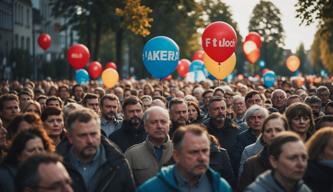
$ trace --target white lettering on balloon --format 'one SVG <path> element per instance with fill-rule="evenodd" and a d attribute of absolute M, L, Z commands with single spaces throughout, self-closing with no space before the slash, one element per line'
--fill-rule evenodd
<path fill-rule="evenodd" d="M 162 50 L 164 51 L 145 51 L 144 53 L 144 57 L 149 61 L 175 61 L 179 60 L 179 54 L 178 52 L 170 51 L 166 51 Z"/>
<path fill-rule="evenodd" d="M 205 47 L 221 47 L 219 48 L 226 47 L 235 47 L 236 42 L 234 41 L 236 40 L 226 40 L 225 38 L 221 39 L 211 38 L 213 39 L 209 38 L 206 38 L 204 44 Z"/>
<path fill-rule="evenodd" d="M 79 59 L 83 57 L 84 56 L 80 53 L 72 53 L 71 56 L 71 58 L 75 59 Z"/>

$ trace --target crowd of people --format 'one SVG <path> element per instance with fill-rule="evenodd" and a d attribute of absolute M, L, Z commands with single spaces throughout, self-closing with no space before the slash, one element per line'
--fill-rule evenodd
<path fill-rule="evenodd" d="M 333 175 L 333 88 L 331 81 L 307 82 L 303 84 L 295 84 L 286 79 L 278 79 L 275 87 L 269 88 L 245 79 L 236 79 L 232 82 L 207 81 L 192 83 L 179 80 L 160 81 L 156 80 L 121 80 L 114 88 L 106 88 L 94 81 L 86 85 L 80 85 L 68 80 L 56 81 L 46 80 L 35 82 L 29 80 L 23 81 L 1 82 L 0 112 L 0 191 L 12 192 L 41 191 L 71 191 L 86 192 L 121 191 L 125 192 L 136 191 L 142 192 L 159 191 L 215 191 L 251 191 L 255 192 L 268 191 L 297 191 L 301 192 L 314 191 L 333 191 L 333 184 L 330 180 Z"/>

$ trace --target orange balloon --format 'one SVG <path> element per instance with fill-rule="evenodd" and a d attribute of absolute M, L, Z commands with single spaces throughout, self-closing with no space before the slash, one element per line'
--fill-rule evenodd
<path fill-rule="evenodd" d="M 221 80 L 228 76 L 231 72 L 232 73 L 236 65 L 236 55 L 234 52 L 228 59 L 222 62 L 217 62 L 215 61 L 206 54 L 204 54 L 203 60 L 205 65 L 208 72 L 216 78 L 216 79 Z"/>
<path fill-rule="evenodd" d="M 255 43 L 256 42 L 250 41 L 245 41 L 243 44 L 243 50 L 246 55 L 250 54 L 251 52 L 259 48 L 257 46 Z"/>
<path fill-rule="evenodd" d="M 111 68 L 108 68 L 104 70 L 101 76 L 103 83 L 107 88 L 111 88 L 112 87 L 117 83 L 119 79 L 119 75 L 117 71 Z"/>
<path fill-rule="evenodd" d="M 289 56 L 286 62 L 287 67 L 291 72 L 295 72 L 300 66 L 300 63 L 301 65 L 299 58 L 297 56 L 291 55 L 293 56 Z"/>
<path fill-rule="evenodd" d="M 258 49 L 256 49 L 252 51 L 248 54 L 246 54 L 246 57 L 248 61 L 252 64 L 254 64 L 260 57 L 260 50 Z"/>

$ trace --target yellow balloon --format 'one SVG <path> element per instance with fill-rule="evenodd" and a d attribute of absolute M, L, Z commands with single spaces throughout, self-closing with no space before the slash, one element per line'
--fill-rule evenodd
<path fill-rule="evenodd" d="M 111 68 L 107 68 L 109 69 L 105 69 L 102 73 L 101 77 L 104 85 L 108 88 L 110 88 L 114 86 L 118 81 L 119 80 L 119 76 L 117 71 Z"/>
<path fill-rule="evenodd" d="M 204 54 L 203 60 L 207 70 L 208 70 L 209 73 L 213 75 L 216 79 L 221 80 L 228 76 L 228 75 L 232 73 L 236 65 L 236 56 L 234 52 L 228 59 L 223 62 L 217 62 L 215 61 L 206 54 Z"/>

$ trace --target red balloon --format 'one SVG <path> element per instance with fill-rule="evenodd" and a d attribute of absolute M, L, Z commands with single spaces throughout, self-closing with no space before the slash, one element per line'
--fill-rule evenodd
<path fill-rule="evenodd" d="M 181 59 L 178 64 L 177 69 L 176 69 L 179 75 L 183 78 L 184 78 L 189 71 L 189 69 L 191 62 L 187 59 Z"/>
<path fill-rule="evenodd" d="M 261 36 L 256 32 L 251 32 L 245 37 L 245 41 L 252 41 L 256 44 L 258 49 L 260 49 L 262 45 Z"/>
<path fill-rule="evenodd" d="M 41 33 L 38 38 L 38 43 L 40 47 L 44 50 L 47 50 L 51 45 L 51 39 L 50 35 L 49 35 L 45 33 Z"/>
<path fill-rule="evenodd" d="M 102 66 L 98 61 L 95 61 L 91 62 L 88 68 L 89 75 L 90 75 L 92 79 L 96 79 L 97 78 L 101 75 L 102 71 Z"/>
<path fill-rule="evenodd" d="M 246 56 L 247 60 L 252 64 L 254 64 L 260 57 L 260 50 L 258 49 L 256 49 L 254 50 L 248 54 Z"/>
<path fill-rule="evenodd" d="M 269 71 L 271 70 L 267 68 L 266 68 L 262 70 L 262 75 L 263 75 Z"/>
<path fill-rule="evenodd" d="M 105 67 L 105 69 L 110 68 L 117 70 L 117 68 L 116 64 L 112 62 L 108 62 Z"/>
<path fill-rule="evenodd" d="M 205 53 L 204 50 L 199 50 L 195 52 L 192 58 L 192 61 L 196 60 L 200 60 L 203 61 L 203 57 Z"/>
<path fill-rule="evenodd" d="M 171 80 L 172 79 L 172 75 L 171 74 L 169 75 L 165 78 L 162 80 Z"/>
<path fill-rule="evenodd" d="M 207 26 L 203 33 L 202 38 L 202 45 L 204 50 L 208 55 L 210 57 L 217 62 L 222 62 L 229 58 L 234 52 L 236 48 L 237 40 L 237 36 L 235 31 L 232 26 L 226 23 L 221 21 L 217 21 Z"/>
<path fill-rule="evenodd" d="M 86 65 L 90 58 L 90 53 L 88 49 L 85 45 L 81 44 L 76 44 L 72 46 L 71 46 L 68 51 L 67 54 L 67 59 L 70 64 L 75 70 L 83 68 Z"/>

